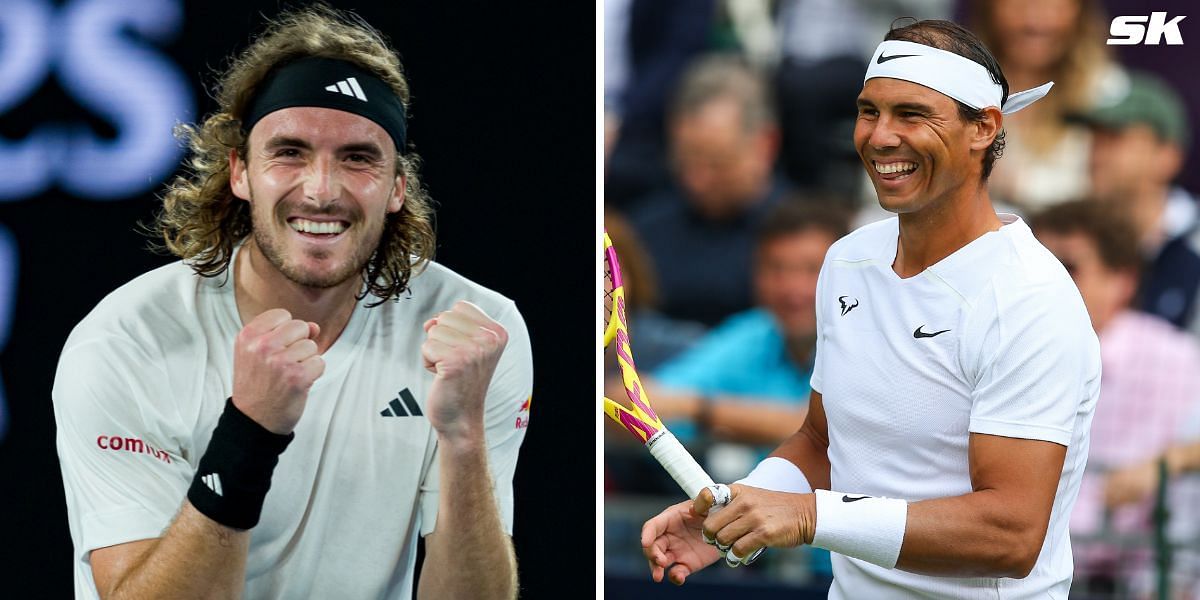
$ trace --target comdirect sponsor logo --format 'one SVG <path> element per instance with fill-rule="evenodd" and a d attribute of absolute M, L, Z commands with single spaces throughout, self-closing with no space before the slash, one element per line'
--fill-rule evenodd
<path fill-rule="evenodd" d="M 520 429 L 527 428 L 529 424 L 531 397 L 528 397 L 521 405 L 519 409 L 519 413 L 516 419 L 515 426 L 516 429 Z"/>
<path fill-rule="evenodd" d="M 171 459 L 168 453 L 153 447 L 138 438 L 130 437 L 100 435 L 97 439 L 97 445 L 100 449 L 110 451 L 121 451 L 139 454 L 147 454 L 170 465 Z"/>
<path fill-rule="evenodd" d="M 1178 25 L 1187 16 L 1177 16 L 1167 21 L 1167 12 L 1154 12 L 1150 15 L 1118 16 L 1113 19 L 1110 26 L 1110 37 L 1107 41 L 1107 45 L 1159 45 L 1163 39 L 1167 45 L 1183 45 L 1182 35 Z"/>

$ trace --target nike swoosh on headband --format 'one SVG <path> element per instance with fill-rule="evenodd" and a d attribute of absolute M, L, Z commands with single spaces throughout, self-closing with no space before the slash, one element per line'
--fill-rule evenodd
<path fill-rule="evenodd" d="M 1050 82 L 1031 89 L 1009 94 L 1008 99 L 1004 98 L 1002 88 L 983 65 L 960 55 L 914 42 L 888 40 L 880 44 L 875 53 L 876 60 L 868 64 L 867 72 L 864 77 L 864 83 L 871 78 L 882 77 L 912 82 L 932 89 L 977 110 L 993 106 L 999 108 L 1003 114 L 1011 114 L 1031 104 L 1048 93 L 1054 82 Z M 901 57 L 914 59 L 897 64 L 891 60 Z"/>
<path fill-rule="evenodd" d="M 900 58 L 910 57 L 917 56 L 917 55 L 908 54 L 904 55 L 894 55 L 885 57 L 881 54 L 876 60 L 876 64 L 881 64 L 888 61 Z"/>

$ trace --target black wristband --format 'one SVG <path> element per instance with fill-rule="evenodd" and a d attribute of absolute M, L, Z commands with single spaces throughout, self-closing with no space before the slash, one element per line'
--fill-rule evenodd
<path fill-rule="evenodd" d="M 294 437 L 293 433 L 282 435 L 271 432 L 240 411 L 229 398 L 226 403 L 205 453 L 201 459 L 187 496 L 192 505 L 203 514 L 221 524 L 238 529 L 250 529 L 258 523 L 266 495 L 270 487 L 272 474 L 279 457 Z"/>

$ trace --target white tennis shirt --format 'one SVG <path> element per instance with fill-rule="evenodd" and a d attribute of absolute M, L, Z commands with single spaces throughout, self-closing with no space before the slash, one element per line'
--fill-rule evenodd
<path fill-rule="evenodd" d="M 471 301 L 504 326 L 510 336 L 488 391 L 485 416 L 489 466 L 504 528 L 511 534 L 513 506 L 512 478 L 527 423 L 532 380 L 531 349 L 526 327 L 513 302 L 434 263 L 411 280 L 409 295 L 367 310 L 360 301 L 342 334 L 324 355 L 326 370 L 312 387 L 292 443 L 280 457 L 258 526 L 252 529 L 246 574 L 245 598 L 411 598 L 417 538 L 434 530 L 438 507 L 437 439 L 423 408 L 434 376 L 424 369 L 420 351 L 423 322 L 461 299 Z M 70 530 L 73 541 L 76 598 L 97 598 L 88 553 L 97 548 L 160 536 L 178 511 L 231 388 L 234 339 L 242 326 L 229 278 L 201 278 L 183 263 L 174 263 L 142 275 L 109 295 L 72 331 L 61 356 L 53 390 L 58 449 L 65 486 Z"/>
<path fill-rule="evenodd" d="M 830 247 L 817 288 L 818 341 L 812 387 L 822 393 L 828 424 L 832 490 L 917 501 L 971 493 L 968 457 L 969 432 L 1047 441 L 1068 447 L 1043 548 L 1031 574 L 1025 578 L 943 578 L 886 569 L 834 553 L 831 598 L 941 598 L 966 599 L 1067 598 L 1073 569 L 1068 524 L 1088 452 L 1089 429 L 1101 383 L 1099 346 L 1078 290 L 1058 260 L 1036 241 L 1027 225 L 1015 216 L 1001 214 L 1002 229 L 984 235 L 917 275 L 903 280 L 891 269 L 897 252 L 898 218 L 864 226 Z"/>

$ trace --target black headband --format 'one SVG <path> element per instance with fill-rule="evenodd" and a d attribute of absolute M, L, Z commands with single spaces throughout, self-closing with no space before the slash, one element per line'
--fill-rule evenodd
<path fill-rule="evenodd" d="M 307 57 L 286 64 L 275 69 L 259 87 L 256 94 L 248 104 L 241 126 L 247 134 L 260 119 L 275 111 L 292 107 L 321 107 L 345 111 L 362 116 L 380 125 L 392 138 L 399 153 L 403 154 L 406 142 L 406 120 L 404 106 L 391 87 L 371 72 L 347 61 L 320 57 Z"/>

